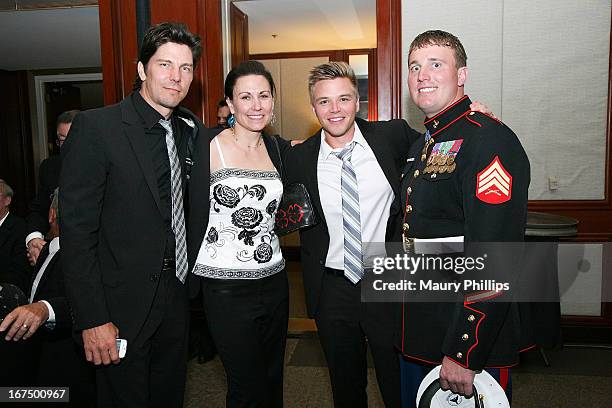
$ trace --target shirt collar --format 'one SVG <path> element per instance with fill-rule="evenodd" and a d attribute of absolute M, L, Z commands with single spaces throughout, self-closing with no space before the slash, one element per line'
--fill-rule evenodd
<path fill-rule="evenodd" d="M 53 238 L 49 245 L 49 255 L 51 255 L 57 252 L 60 248 L 60 246 L 59 237 L 54 237 L 56 238 Z"/>
<path fill-rule="evenodd" d="M 333 149 L 325 140 L 325 132 L 323 128 L 321 131 L 321 139 L 320 154 L 321 158 L 327 160 L 334 152 L 338 152 L 342 150 L 345 146 L 341 148 Z M 363 135 L 356 122 L 355 123 L 355 129 L 352 141 L 350 142 L 355 142 L 356 146 L 363 148 L 368 145 Z"/>
<path fill-rule="evenodd" d="M 0 226 L 2 225 L 10 213 L 11 212 L 7 212 L 7 214 L 1 219 L 0 220 Z"/>
<path fill-rule="evenodd" d="M 137 91 L 132 93 L 132 98 L 135 109 L 142 120 L 146 128 L 150 129 L 158 123 L 160 119 L 165 119 L 164 117 L 145 101 L 140 92 Z"/>

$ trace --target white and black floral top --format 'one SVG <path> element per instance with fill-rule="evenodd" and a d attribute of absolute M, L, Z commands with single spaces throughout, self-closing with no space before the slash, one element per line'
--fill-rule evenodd
<path fill-rule="evenodd" d="M 285 263 L 280 248 L 279 239 L 274 232 L 275 214 L 283 193 L 283 186 L 278 172 L 226 167 L 218 141 L 214 138 L 223 167 L 210 175 L 210 213 L 208 226 L 205 237 L 201 245 L 193 272 L 197 275 L 209 278 L 226 279 L 257 279 L 267 277 L 283 270 Z"/>

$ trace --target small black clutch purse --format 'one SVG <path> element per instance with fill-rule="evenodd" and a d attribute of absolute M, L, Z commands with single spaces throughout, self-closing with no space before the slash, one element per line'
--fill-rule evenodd
<path fill-rule="evenodd" d="M 306 188 L 302 183 L 294 183 L 284 187 L 283 197 L 276 213 L 275 228 L 276 235 L 283 236 L 293 232 L 301 228 L 312 226 L 318 224 L 318 218 L 312 205 L 310 197 Z"/>
<path fill-rule="evenodd" d="M 310 198 L 309 194 L 303 183 L 293 183 L 284 186 L 282 199 L 275 216 L 275 233 L 279 236 L 283 236 L 293 232 L 299 229 L 316 225 L 319 220 Z M 278 143 L 275 137 L 272 137 L 281 163 L 280 173 L 283 178 L 283 170 L 282 157 Z"/>

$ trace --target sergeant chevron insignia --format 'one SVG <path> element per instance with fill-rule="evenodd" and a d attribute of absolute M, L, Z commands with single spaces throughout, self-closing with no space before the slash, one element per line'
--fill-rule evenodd
<path fill-rule="evenodd" d="M 511 199 L 512 183 L 512 176 L 503 166 L 498 156 L 497 155 L 487 167 L 477 174 L 476 197 L 482 201 L 489 204 L 500 204 L 510 200 Z"/>

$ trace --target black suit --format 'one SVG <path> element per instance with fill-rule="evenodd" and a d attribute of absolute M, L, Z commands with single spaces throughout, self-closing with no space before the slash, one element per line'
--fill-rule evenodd
<path fill-rule="evenodd" d="M 336 205 L 322 200 L 319 194 L 317 168 L 321 139 L 320 131 L 305 142 L 289 150 L 286 156 L 288 182 L 300 182 L 306 185 L 321 222 L 312 228 L 300 230 L 302 264 L 307 305 L 309 316 L 316 319 L 320 337 L 328 362 L 336 406 L 363 406 L 368 403 L 365 392 L 366 380 L 366 351 L 365 334 L 372 350 L 380 388 L 387 406 L 399 406 L 399 369 L 397 357 L 393 350 L 393 333 L 392 304 L 369 304 L 360 302 L 360 284 L 353 285 L 343 276 L 333 276 L 326 272 L 325 265 L 330 239 L 322 205 Z M 410 128 L 404 120 L 394 120 L 386 122 L 368 122 L 358 119 L 357 123 L 395 195 L 395 199 L 390 209 L 386 232 L 386 240 L 397 240 L 398 230 L 400 169 L 403 167 L 410 144 L 418 137 L 418 133 Z M 339 326 L 346 326 L 346 330 L 339 331 Z"/>
<path fill-rule="evenodd" d="M 9 212 L 9 214 L 0 227 L 0 283 L 10 283 L 20 287 L 26 294 L 30 284 L 25 245 L 26 229 L 26 224 L 23 219 Z"/>
<path fill-rule="evenodd" d="M 118 364 L 98 370 L 98 391 L 101 404 L 112 406 L 182 406 L 186 364 L 187 322 L 187 288 L 176 278 L 174 269 L 163 268 L 163 259 L 175 254 L 167 248 L 169 227 L 154 160 L 148 132 L 155 125 L 146 123 L 156 113 L 136 92 L 116 105 L 79 113 L 71 125 L 70 136 L 62 149 L 63 166 L 60 181 L 60 205 L 63 256 L 72 261 L 64 266 L 67 292 L 72 307 L 76 330 L 82 330 L 112 322 L 119 328 L 119 336 L 128 342 L 127 356 Z M 173 125 L 183 129 L 174 136 L 193 140 L 204 139 L 206 143 L 200 143 L 191 156 L 197 167 L 209 168 L 208 134 L 199 119 L 186 109 L 176 108 L 173 114 Z M 193 183 L 192 198 L 208 212 L 208 182 Z M 187 173 L 186 153 L 177 141 L 183 176 Z M 187 118 L 193 126 L 187 124 L 176 116 Z"/>
<path fill-rule="evenodd" d="M 48 232 L 49 228 L 48 219 L 48 214 L 51 203 L 51 196 L 59 184 L 59 180 L 61 169 L 61 155 L 54 155 L 42 161 L 39 168 L 39 180 L 37 193 L 35 197 L 29 205 L 29 213 L 26 219 L 28 226 L 28 234 L 37 231 L 44 235 Z"/>

